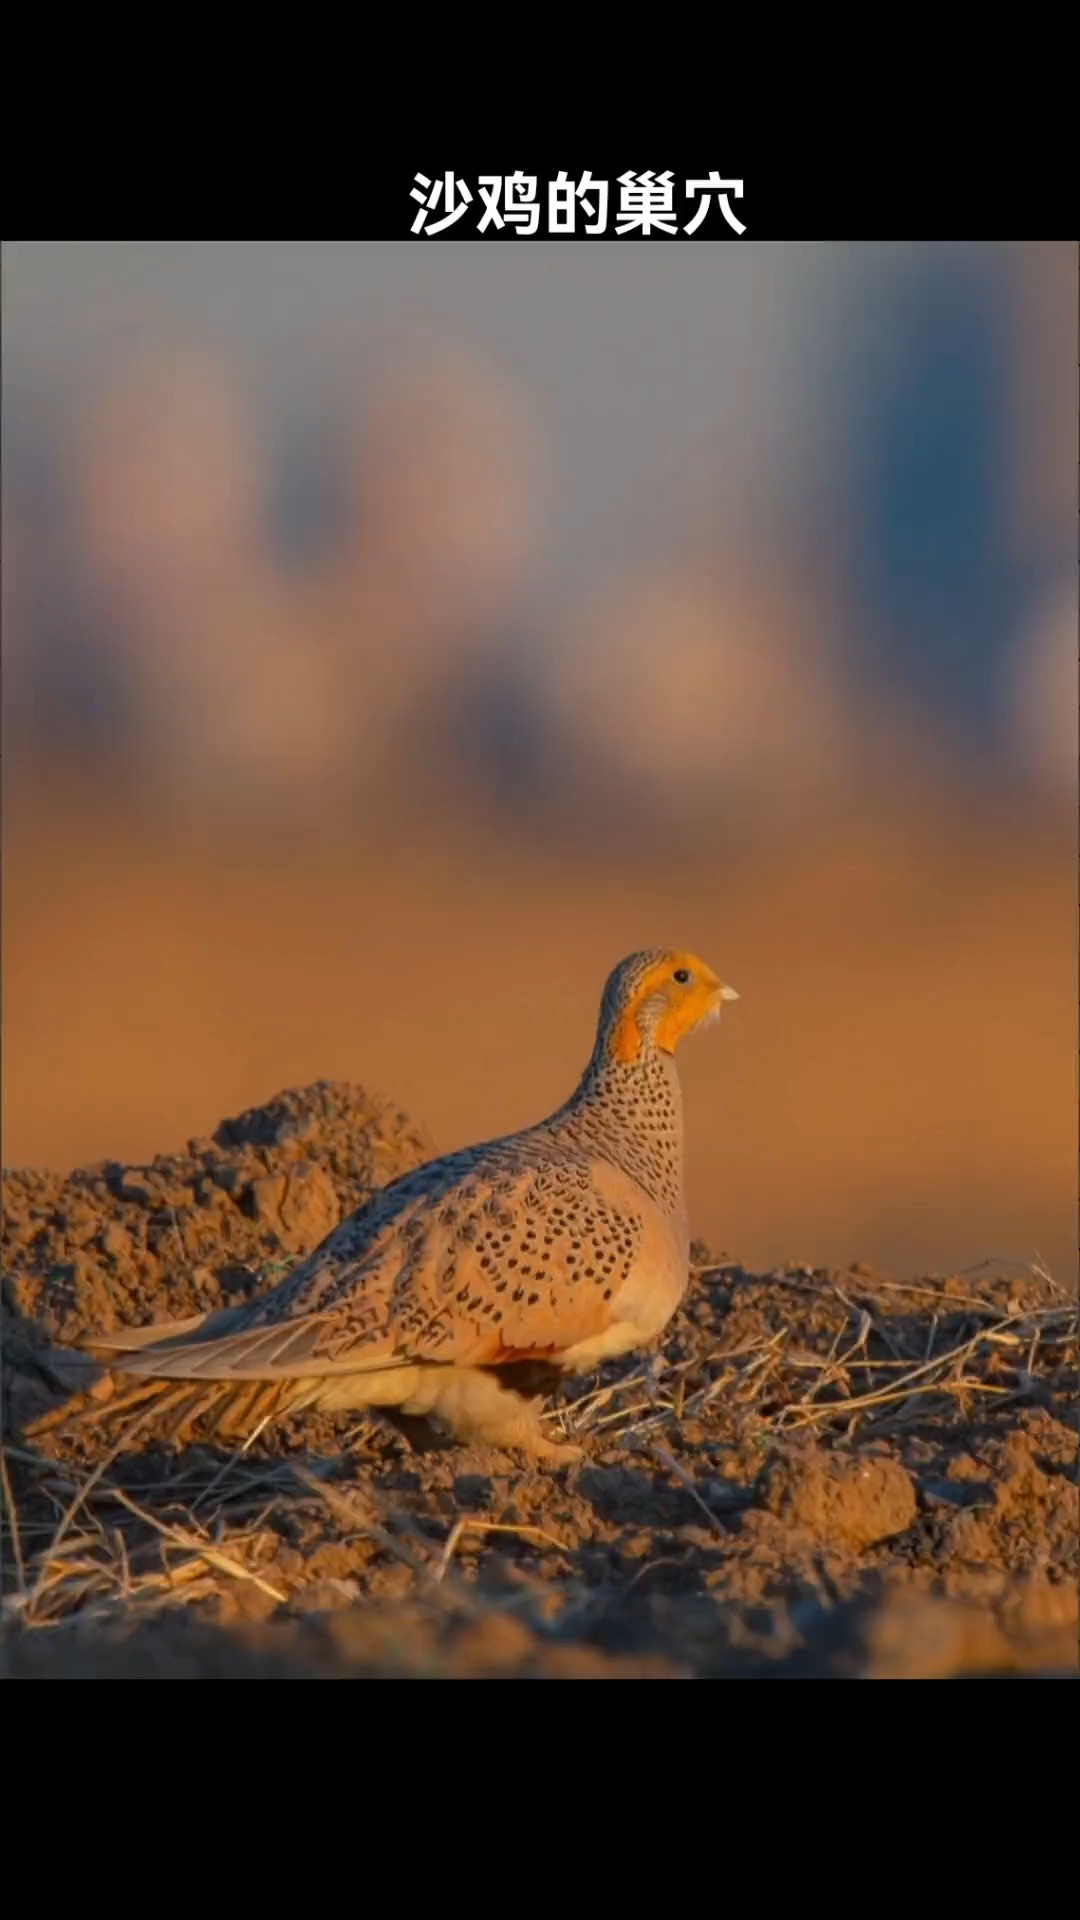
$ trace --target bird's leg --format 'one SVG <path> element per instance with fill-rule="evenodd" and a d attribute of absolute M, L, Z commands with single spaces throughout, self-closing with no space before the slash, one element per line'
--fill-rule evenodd
<path fill-rule="evenodd" d="M 460 1441 L 518 1450 L 535 1460 L 570 1461 L 584 1456 L 582 1449 L 550 1440 L 543 1431 L 540 1419 L 540 1400 L 529 1401 L 508 1387 L 503 1387 L 492 1373 L 476 1368 L 426 1367 L 415 1396 L 402 1410 L 408 1413 L 424 1413 Z"/>
<path fill-rule="evenodd" d="M 658 1349 L 646 1354 L 643 1366 L 643 1384 L 646 1395 L 654 1409 L 660 1407 L 659 1388 L 660 1375 L 663 1369 L 663 1358 Z"/>

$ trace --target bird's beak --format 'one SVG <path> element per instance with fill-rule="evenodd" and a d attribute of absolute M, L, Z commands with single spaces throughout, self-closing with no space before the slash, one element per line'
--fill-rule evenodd
<path fill-rule="evenodd" d="M 740 997 L 739 993 L 731 986 L 724 984 L 719 987 L 719 997 L 722 1001 L 726 1001 L 730 1002 L 737 1001 Z"/>

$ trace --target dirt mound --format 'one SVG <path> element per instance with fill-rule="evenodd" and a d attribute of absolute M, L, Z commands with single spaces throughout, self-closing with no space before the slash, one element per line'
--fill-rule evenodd
<path fill-rule="evenodd" d="M 22 1426 L 71 1384 L 54 1347 L 98 1328 L 189 1313 L 272 1282 L 343 1214 L 432 1149 L 405 1116 L 352 1087 L 320 1083 L 222 1123 L 213 1138 L 139 1168 L 105 1164 L 67 1177 L 14 1172 L 5 1181 L 5 1621 L 0 1662 L 10 1677 L 149 1675 L 636 1677 L 802 1675 L 895 1677 L 1076 1671 L 1078 1304 L 1041 1272 L 997 1270 L 900 1282 L 863 1268 L 750 1273 L 697 1252 L 696 1278 L 657 1363 L 621 1362 L 563 1390 L 548 1417 L 587 1449 L 582 1464 L 537 1473 L 503 1453 L 441 1445 L 375 1417 L 302 1417 L 266 1433 L 244 1454 L 204 1444 L 168 1453 L 151 1439 L 113 1458 L 95 1433 L 28 1446 Z"/>
<path fill-rule="evenodd" d="M 321 1241 L 342 1215 L 435 1151 L 431 1140 L 401 1110 L 354 1084 L 320 1081 L 223 1121 L 211 1139 L 191 1139 L 183 1152 L 157 1155 L 147 1167 L 105 1162 L 63 1176 L 39 1171 L 5 1171 L 2 1242 L 4 1350 L 9 1360 L 80 1340 L 87 1333 L 192 1314 L 243 1299 Z"/>

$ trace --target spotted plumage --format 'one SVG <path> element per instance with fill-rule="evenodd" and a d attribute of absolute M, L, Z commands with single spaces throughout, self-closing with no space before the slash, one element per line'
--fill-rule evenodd
<path fill-rule="evenodd" d="M 113 1371 L 144 1382 L 85 1417 L 105 1418 L 138 1405 L 184 1433 L 200 1420 L 221 1434 L 243 1431 L 276 1414 L 311 1405 L 331 1409 L 385 1406 L 428 1417 L 460 1439 L 519 1446 L 535 1457 L 572 1452 L 543 1438 L 536 1406 L 506 1385 L 506 1373 L 537 1360 L 574 1373 L 656 1339 L 682 1297 L 688 1277 L 688 1234 L 683 1188 L 681 1099 L 674 1055 L 679 1038 L 737 996 L 695 955 L 657 949 L 634 954 L 617 966 L 605 984 L 594 1050 L 575 1092 L 554 1114 L 532 1128 L 435 1159 L 394 1182 L 346 1221 L 269 1293 L 245 1307 L 96 1339 L 92 1346 L 120 1354 Z"/>

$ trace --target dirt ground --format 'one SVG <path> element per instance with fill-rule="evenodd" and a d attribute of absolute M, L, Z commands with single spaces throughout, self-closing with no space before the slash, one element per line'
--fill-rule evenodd
<path fill-rule="evenodd" d="M 173 1453 L 142 1433 L 125 1452 L 94 1430 L 28 1442 L 24 1425 L 87 1379 L 87 1362 L 62 1351 L 92 1331 L 180 1315 L 245 1297 L 277 1277 L 365 1195 L 430 1154 L 431 1142 L 401 1111 L 352 1085 L 322 1082 L 286 1093 L 143 1167 L 106 1162 L 68 1175 L 10 1171 L 4 1193 L 4 1607 L 0 1667 L 5 1677 L 500 1677 L 547 1678 L 1076 1676 L 1077 1648 L 1078 1302 L 1043 1270 L 990 1264 L 969 1273 L 896 1279 L 861 1266 L 753 1273 L 696 1245 L 693 1285 L 656 1358 L 615 1364 L 551 1402 L 551 1427 L 586 1446 L 583 1463 L 528 1471 L 511 1455 L 452 1446 L 377 1417 L 302 1417 L 237 1452 L 198 1443 Z"/>

